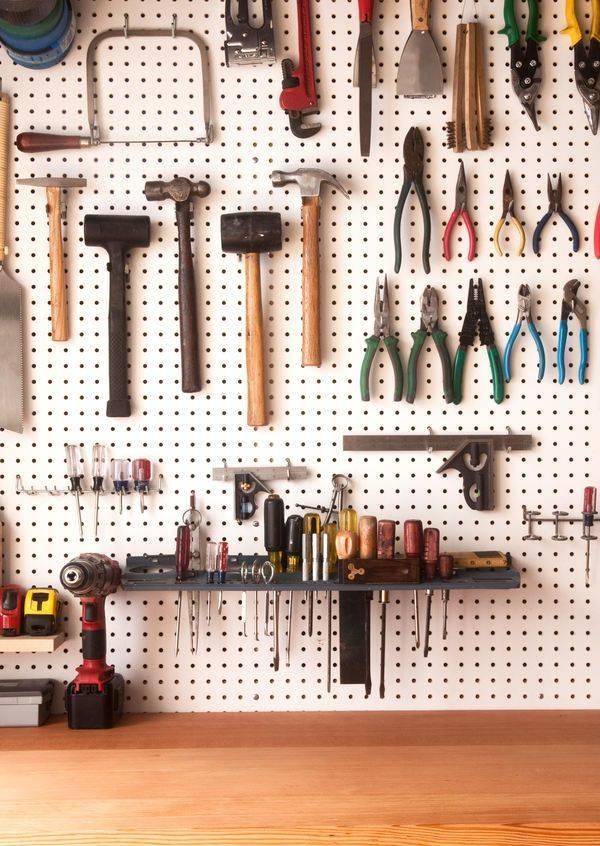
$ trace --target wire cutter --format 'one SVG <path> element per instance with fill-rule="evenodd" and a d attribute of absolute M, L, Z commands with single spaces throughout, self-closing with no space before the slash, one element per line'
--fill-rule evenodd
<path fill-rule="evenodd" d="M 600 111 L 600 0 L 592 0 L 592 15 L 590 29 L 589 46 L 585 46 L 583 35 L 576 13 L 575 0 L 566 0 L 566 6 L 565 10 L 567 25 L 561 32 L 569 36 L 573 52 L 574 74 L 577 89 L 583 100 L 584 109 L 590 130 L 594 136 L 598 131 Z"/>
<path fill-rule="evenodd" d="M 451 242 L 452 232 L 457 219 L 462 218 L 468 233 L 469 239 L 469 245 L 468 260 L 472 262 L 476 253 L 476 237 L 474 227 L 467 208 L 467 186 L 464 165 L 461 159 L 458 177 L 456 185 L 455 206 L 446 226 L 443 237 L 443 256 L 448 262 L 451 258 Z"/>
<path fill-rule="evenodd" d="M 587 311 L 586 307 L 582 300 L 577 297 L 577 293 L 580 286 L 579 280 L 572 279 L 564 286 L 558 337 L 557 355 L 558 377 L 558 383 L 563 384 L 565 380 L 565 351 L 568 332 L 568 319 L 571 314 L 575 314 L 580 324 L 579 338 L 580 352 L 580 360 L 578 372 L 578 380 L 580 384 L 584 383 L 585 374 L 588 358 Z"/>
<path fill-rule="evenodd" d="M 374 334 L 367 338 L 365 351 L 360 372 L 360 382 L 361 400 L 370 401 L 369 379 L 371 366 L 382 339 L 386 348 L 393 367 L 394 377 L 394 401 L 400 401 L 403 393 L 403 373 L 401 360 L 399 355 L 397 338 L 389 333 L 389 299 L 387 283 L 387 276 L 384 276 L 383 286 L 377 279 L 374 303 Z"/>
<path fill-rule="evenodd" d="M 540 254 L 541 237 L 543 229 L 554 213 L 557 213 L 569 229 L 571 235 L 573 252 L 578 252 L 580 244 L 578 231 L 573 221 L 570 217 L 564 210 L 562 206 L 562 177 L 559 173 L 556 188 L 553 187 L 550 175 L 548 173 L 547 184 L 547 191 L 549 203 L 549 207 L 547 212 L 538 223 L 533 234 L 533 249 L 536 254 Z"/>
<path fill-rule="evenodd" d="M 412 185 L 414 186 L 420 205 L 423 217 L 424 227 L 422 253 L 422 262 L 425 273 L 430 273 L 430 266 L 429 255 L 431 232 L 431 221 L 429 209 L 423 184 L 424 146 L 422 134 L 418 128 L 412 126 L 405 137 L 403 150 L 404 158 L 404 181 L 395 211 L 394 228 L 395 258 L 395 273 L 399 272 L 402 260 L 401 225 L 403 210 Z"/>
<path fill-rule="evenodd" d="M 536 346 L 538 353 L 538 374 L 537 381 L 541 382 L 543 378 L 545 370 L 545 353 L 542 341 L 533 320 L 531 313 L 531 292 L 528 284 L 523 284 L 519 286 L 518 295 L 518 312 L 516 321 L 510 335 L 504 351 L 503 362 L 504 379 L 508 383 L 511 377 L 510 361 L 513 348 L 516 341 L 520 334 L 523 321 L 526 321 L 530 333 Z"/>
<path fill-rule="evenodd" d="M 416 395 L 417 385 L 417 366 L 420 354 L 426 338 L 429 334 L 433 339 L 440 358 L 443 377 L 443 392 L 446 403 L 451 403 L 453 399 L 452 364 L 446 344 L 447 333 L 440 328 L 438 323 L 439 311 L 439 302 L 437 293 L 434 288 L 428 285 L 422 294 L 420 328 L 412 334 L 413 342 L 408 364 L 406 401 L 413 404 Z"/>
<path fill-rule="evenodd" d="M 541 79 L 538 73 L 540 67 L 539 56 L 539 46 L 546 38 L 538 32 L 538 9 L 537 0 L 528 0 L 528 21 L 525 36 L 525 46 L 521 41 L 521 35 L 514 10 L 514 0 L 504 0 L 504 26 L 499 33 L 507 36 L 511 59 L 510 60 L 512 86 L 524 110 L 528 115 L 537 131 L 540 129 L 537 119 L 535 107 L 535 101 L 538 96 L 541 83 Z"/>
<path fill-rule="evenodd" d="M 453 380 L 454 403 L 458 405 L 462 399 L 462 382 L 465 359 L 468 347 L 474 345 L 476 335 L 479 334 L 480 344 L 486 346 L 493 382 L 493 396 L 496 403 L 501 403 L 504 398 L 504 386 L 501 359 L 495 343 L 493 330 L 487 313 L 482 280 L 470 280 L 466 314 L 462 329 L 459 335 L 460 342 L 454 359 Z"/>
<path fill-rule="evenodd" d="M 509 171 L 507 170 L 505 176 L 502 197 L 502 213 L 496 224 L 493 238 L 496 251 L 498 255 L 503 256 L 504 254 L 499 239 L 500 234 L 503 226 L 512 223 L 517 230 L 519 237 L 519 243 L 517 249 L 517 255 L 522 257 L 525 245 L 525 235 L 523 227 L 518 219 L 514 214 L 514 195 Z"/>

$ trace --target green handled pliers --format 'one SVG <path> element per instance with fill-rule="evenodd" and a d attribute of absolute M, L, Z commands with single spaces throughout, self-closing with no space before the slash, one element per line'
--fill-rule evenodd
<path fill-rule="evenodd" d="M 389 299 L 387 281 L 386 275 L 382 285 L 378 278 L 376 285 L 374 304 L 374 334 L 367 338 L 365 351 L 360 374 L 360 380 L 361 400 L 370 401 L 369 379 L 371 366 L 381 341 L 387 349 L 393 367 L 394 377 L 394 401 L 400 401 L 403 393 L 403 371 L 398 349 L 398 341 L 396 337 L 390 334 L 389 325 Z"/>
<path fill-rule="evenodd" d="M 468 347 L 474 345 L 477 334 L 479 334 L 480 343 L 487 348 L 488 358 L 492 375 L 493 389 L 493 397 L 496 403 L 501 403 L 504 398 L 504 382 L 500 355 L 495 343 L 493 331 L 486 307 L 482 280 L 470 280 L 466 314 L 462 330 L 459 335 L 460 343 L 455 357 L 453 378 L 454 404 L 460 404 L 462 397 L 462 382 L 465 359 Z"/>
<path fill-rule="evenodd" d="M 511 57 L 510 62 L 512 86 L 524 110 L 530 118 L 536 130 L 540 129 L 538 124 L 535 103 L 538 96 L 541 83 L 540 75 L 539 46 L 546 38 L 538 32 L 539 9 L 537 0 L 528 0 L 528 20 L 524 47 L 521 40 L 521 35 L 514 8 L 515 0 L 504 0 L 504 26 L 499 33 L 507 36 Z"/>
<path fill-rule="evenodd" d="M 420 329 L 412 333 L 413 343 L 408 363 L 406 400 L 410 403 L 414 403 L 417 387 L 417 365 L 422 348 L 428 335 L 432 337 L 438 352 L 442 366 L 444 399 L 448 403 L 453 402 L 453 383 L 452 364 L 446 344 L 447 333 L 440 328 L 438 323 L 439 313 L 439 306 L 438 295 L 434 288 L 428 285 L 424 290 L 421 300 L 421 314 Z"/>

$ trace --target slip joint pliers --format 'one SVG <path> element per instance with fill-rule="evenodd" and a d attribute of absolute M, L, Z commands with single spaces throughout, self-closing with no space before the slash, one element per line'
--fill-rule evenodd
<path fill-rule="evenodd" d="M 545 352 L 541 338 L 534 323 L 531 311 L 531 292 L 528 284 L 523 284 L 519 286 L 518 295 L 518 309 L 517 318 L 504 351 L 503 361 L 504 377 L 507 384 L 510 380 L 511 376 L 510 361 L 513 348 L 516 341 L 520 334 L 523 322 L 526 322 L 532 338 L 536 346 L 538 354 L 538 376 L 537 381 L 541 382 L 543 378 L 545 370 Z"/>
<path fill-rule="evenodd" d="M 443 392 L 446 403 L 453 402 L 452 365 L 446 343 L 447 333 L 439 327 L 439 302 L 437 293 L 434 288 L 428 285 L 423 292 L 421 300 L 420 327 L 416 332 L 412 333 L 413 345 L 409 357 L 407 379 L 407 390 L 406 399 L 408 403 L 413 403 L 416 395 L 417 385 L 417 365 L 421 351 L 427 336 L 431 335 L 437 349 L 441 363 L 443 379 Z"/>
<path fill-rule="evenodd" d="M 577 279 L 572 279 L 564 285 L 558 337 L 557 353 L 558 383 L 563 384 L 565 380 L 565 353 L 568 330 L 568 320 L 571 314 L 575 315 L 579 321 L 580 327 L 579 333 L 580 359 L 578 371 L 578 380 L 580 384 L 584 383 L 586 367 L 588 360 L 587 310 L 583 301 L 576 296 L 581 283 Z"/>

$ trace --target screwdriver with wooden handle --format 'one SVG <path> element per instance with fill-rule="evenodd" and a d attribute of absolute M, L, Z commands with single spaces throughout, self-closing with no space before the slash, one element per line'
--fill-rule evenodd
<path fill-rule="evenodd" d="M 310 565 L 310 573 L 305 573 L 305 566 L 303 561 L 303 581 L 318 581 L 319 577 L 321 528 L 321 519 L 319 514 L 315 513 L 307 513 L 304 517 L 303 531 L 306 538 L 306 551 L 309 557 Z M 308 636 L 311 637 L 313 632 L 314 604 L 314 590 L 308 591 Z M 304 578 L 305 574 L 309 578 Z"/>
<path fill-rule="evenodd" d="M 423 556 L 425 572 L 425 579 L 431 582 L 435 577 L 437 564 L 439 557 L 439 544 L 440 536 L 438 528 L 428 527 L 423 531 Z M 424 657 L 428 657 L 429 651 L 431 615 L 432 600 L 434 591 L 428 588 L 426 591 L 426 607 L 424 641 Z"/>
<path fill-rule="evenodd" d="M 322 572 L 322 580 L 328 583 L 333 573 L 337 561 L 337 555 L 335 546 L 335 542 L 338 528 L 336 523 L 327 523 L 322 527 L 321 536 Z M 328 588 L 326 592 L 327 602 L 327 644 L 326 685 L 328 694 L 331 690 L 332 650 L 332 590 Z"/>
<path fill-rule="evenodd" d="M 376 526 L 377 558 L 393 558 L 395 551 L 394 547 L 395 541 L 395 521 L 383 520 L 378 522 Z M 387 605 L 389 602 L 389 590 L 380 590 L 379 596 L 381 611 L 381 635 L 380 658 L 380 676 L 379 695 L 382 700 L 385 696 L 385 675 L 386 641 Z"/>
<path fill-rule="evenodd" d="M 302 561 L 303 518 L 299 515 L 290 515 L 287 519 L 285 525 L 285 534 L 286 572 L 292 574 L 297 573 Z M 286 666 L 290 667 L 290 658 L 291 646 L 294 590 L 290 590 L 288 594 L 288 615 L 286 639 Z"/>

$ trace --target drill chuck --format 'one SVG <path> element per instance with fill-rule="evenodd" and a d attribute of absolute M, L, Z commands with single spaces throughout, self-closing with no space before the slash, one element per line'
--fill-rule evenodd
<path fill-rule="evenodd" d="M 60 574 L 60 581 L 64 588 L 77 597 L 94 596 L 106 596 L 116 591 L 120 584 L 121 576 L 119 565 L 113 560 L 101 554 L 91 553 L 84 553 L 73 560 L 63 567 Z"/>

